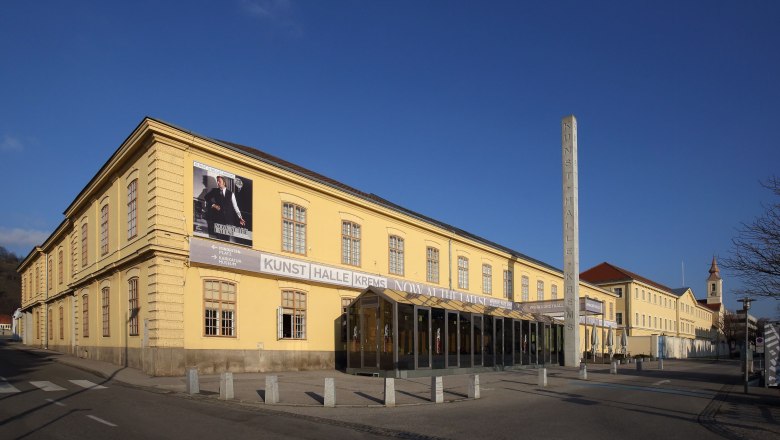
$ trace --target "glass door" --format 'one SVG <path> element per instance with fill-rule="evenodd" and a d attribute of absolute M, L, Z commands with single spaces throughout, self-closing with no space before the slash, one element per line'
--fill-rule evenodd
<path fill-rule="evenodd" d="M 473 365 L 476 367 L 483 366 L 483 315 L 478 315 L 472 315 L 473 335 Z"/>
<path fill-rule="evenodd" d="M 460 321 L 460 366 L 463 368 L 471 367 L 472 363 L 472 335 L 471 316 L 467 313 L 460 313 L 459 317 Z"/>
<path fill-rule="evenodd" d="M 379 350 L 378 346 L 379 340 L 377 336 L 378 330 L 378 306 L 372 306 L 370 307 L 363 307 L 360 309 L 362 345 L 363 350 L 362 363 L 361 367 L 372 369 L 379 367 Z"/>
<path fill-rule="evenodd" d="M 432 367 L 436 369 L 445 368 L 446 356 L 446 346 L 445 348 L 446 338 L 445 309 L 433 308 L 431 311 L 431 335 L 433 339 L 432 344 Z"/>
<path fill-rule="evenodd" d="M 458 312 L 447 312 L 446 316 L 446 327 L 447 333 L 446 337 L 447 367 L 450 368 L 455 368 L 459 366 L 458 359 L 459 361 L 459 323 Z"/>
<path fill-rule="evenodd" d="M 536 365 L 538 361 L 538 351 L 537 328 L 537 322 L 529 322 L 530 331 L 529 332 L 529 352 L 530 356 L 529 363 L 531 365 Z"/>
<path fill-rule="evenodd" d="M 416 311 L 417 320 L 415 344 L 416 364 L 417 368 L 430 368 L 431 364 L 431 311 L 427 308 L 417 308 Z"/>
<path fill-rule="evenodd" d="M 514 356 L 513 360 L 515 365 L 522 365 L 523 363 L 522 357 L 523 353 L 523 338 L 522 325 L 523 321 L 519 320 L 514 320 L 513 322 Z"/>
<path fill-rule="evenodd" d="M 499 366 L 503 366 L 504 350 L 504 330 L 503 326 L 504 322 L 503 318 L 498 317 L 494 318 L 495 338 L 494 337 L 495 345 L 495 365 Z"/>

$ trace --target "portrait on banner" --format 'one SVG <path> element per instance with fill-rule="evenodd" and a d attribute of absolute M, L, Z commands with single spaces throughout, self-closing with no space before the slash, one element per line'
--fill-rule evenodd
<path fill-rule="evenodd" d="M 196 161 L 193 168 L 193 232 L 195 236 L 205 237 L 248 246 L 252 245 L 252 180 Z"/>

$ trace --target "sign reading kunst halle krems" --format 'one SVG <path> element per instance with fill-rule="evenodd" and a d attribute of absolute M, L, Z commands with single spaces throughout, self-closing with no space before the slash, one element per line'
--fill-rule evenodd
<path fill-rule="evenodd" d="M 252 246 L 252 180 L 196 161 L 193 168 L 193 232 L 195 236 L 205 237 L 245 245 Z"/>

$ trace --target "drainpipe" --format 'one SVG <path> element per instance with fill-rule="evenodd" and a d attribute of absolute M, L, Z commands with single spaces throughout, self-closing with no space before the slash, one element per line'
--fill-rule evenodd
<path fill-rule="evenodd" d="M 448 280 L 449 290 L 452 290 L 452 241 L 450 238 L 448 241 Z"/>
<path fill-rule="evenodd" d="M 45 258 L 45 272 L 46 276 L 45 297 L 46 301 L 44 302 L 45 316 L 44 348 L 48 350 L 49 330 L 50 330 L 48 325 L 49 319 L 49 310 L 48 306 L 49 288 L 50 279 L 49 275 L 49 259 L 47 255 Z"/>

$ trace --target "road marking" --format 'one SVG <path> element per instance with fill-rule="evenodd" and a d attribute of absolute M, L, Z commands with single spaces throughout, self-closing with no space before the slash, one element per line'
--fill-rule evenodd
<path fill-rule="evenodd" d="M 102 419 L 92 415 L 87 415 L 87 417 L 92 419 L 98 422 L 106 425 L 112 427 L 116 427 L 118 426 L 114 424 Z"/>
<path fill-rule="evenodd" d="M 47 381 L 30 381 L 30 383 L 43 391 L 49 392 L 54 391 L 62 391 L 66 389 L 54 384 L 54 383 Z"/>
<path fill-rule="evenodd" d="M 56 401 L 52 399 L 46 399 L 46 401 L 47 401 L 54 404 L 58 406 L 62 406 L 62 407 L 66 406 L 66 405 L 58 401 Z"/>
<path fill-rule="evenodd" d="M 672 381 L 668 380 L 662 380 L 653 384 L 653 386 L 658 386 L 666 383 L 670 383 Z"/>
<path fill-rule="evenodd" d="M 4 378 L 0 377 L 0 393 L 6 394 L 9 393 L 16 393 L 21 391 L 15 387 L 5 380 Z"/>
<path fill-rule="evenodd" d="M 68 381 L 83 388 L 94 389 L 106 389 L 106 387 L 101 385 L 96 384 L 88 380 L 70 380 Z"/>

